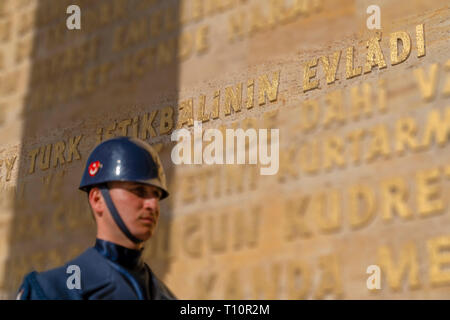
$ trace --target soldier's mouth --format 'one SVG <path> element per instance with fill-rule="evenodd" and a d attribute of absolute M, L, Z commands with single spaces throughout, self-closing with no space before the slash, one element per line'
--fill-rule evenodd
<path fill-rule="evenodd" d="M 141 217 L 140 220 L 142 220 L 144 223 L 149 224 L 153 224 L 155 223 L 155 219 L 151 217 Z"/>

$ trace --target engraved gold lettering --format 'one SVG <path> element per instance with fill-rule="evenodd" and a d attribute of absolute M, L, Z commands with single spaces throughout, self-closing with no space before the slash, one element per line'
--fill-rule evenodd
<path fill-rule="evenodd" d="M 443 213 L 444 205 L 442 194 L 442 187 L 440 181 L 440 171 L 437 167 L 432 169 L 424 170 L 419 171 L 416 175 L 417 193 L 417 208 L 419 215 L 423 216 L 427 216 L 435 214 Z"/>
<path fill-rule="evenodd" d="M 40 147 L 39 155 L 40 155 L 39 159 L 40 159 L 38 163 L 41 170 L 47 170 L 50 166 L 50 160 L 52 145 L 51 144 L 44 146 Z"/>
<path fill-rule="evenodd" d="M 449 136 L 450 126 L 450 107 L 447 107 L 441 114 L 440 110 L 433 110 L 428 113 L 427 121 L 425 126 L 421 147 L 427 149 L 430 145 L 434 138 L 437 143 L 441 147 L 445 145 Z"/>
<path fill-rule="evenodd" d="M 259 95 L 258 102 L 259 106 L 265 105 L 267 96 L 270 102 L 274 102 L 277 100 L 278 94 L 280 71 L 276 71 L 272 73 L 272 81 L 270 82 L 268 78 L 267 74 L 262 75 L 258 77 L 258 85 L 259 91 L 258 89 Z"/>
<path fill-rule="evenodd" d="M 319 115 L 320 110 L 319 105 L 317 100 L 306 100 L 302 103 L 301 110 L 301 117 L 300 121 L 302 130 L 305 131 L 311 131 L 316 128 L 316 127 L 318 123 L 320 114 Z"/>
<path fill-rule="evenodd" d="M 11 174 L 16 160 L 17 156 L 15 156 L 11 158 L 6 158 L 5 160 L 5 164 L 7 172 L 6 171 L 6 176 L 5 180 L 8 181 L 10 181 L 11 177 Z"/>
<path fill-rule="evenodd" d="M 193 216 L 186 217 L 185 220 L 184 228 L 182 245 L 186 254 L 190 257 L 195 258 L 200 258 L 203 254 L 203 241 L 201 235 L 202 225 L 202 221 L 198 215 L 191 215 Z"/>
<path fill-rule="evenodd" d="M 342 223 L 341 201 L 339 191 L 333 190 L 326 194 L 324 193 L 320 193 L 313 197 L 313 200 L 311 204 L 311 211 L 315 219 L 317 225 L 322 232 L 327 233 L 332 233 L 340 230 Z"/>
<path fill-rule="evenodd" d="M 236 39 L 242 39 L 244 36 L 244 27 L 245 17 L 243 12 L 240 12 L 235 15 L 231 14 L 230 14 L 229 18 L 228 39 L 229 41 L 233 41 Z"/>
<path fill-rule="evenodd" d="M 153 138 L 157 135 L 155 130 L 153 126 L 153 123 L 155 120 L 158 110 L 154 110 L 150 113 L 148 113 L 142 116 L 141 124 L 140 129 L 140 138 L 144 140 L 148 139 L 148 134 L 150 134 L 150 137 Z"/>
<path fill-rule="evenodd" d="M 208 24 L 203 26 L 199 27 L 197 31 L 196 32 L 196 39 L 195 37 L 196 43 L 196 48 L 197 52 L 201 54 L 206 52 L 209 48 L 208 36 L 209 32 L 209 28 Z"/>
<path fill-rule="evenodd" d="M 317 70 L 315 69 L 311 69 L 317 67 L 318 59 L 314 58 L 306 63 L 305 64 L 304 69 L 303 88 L 303 92 L 307 92 L 307 91 L 315 89 L 319 87 L 319 80 L 315 79 L 311 81 L 316 75 Z"/>
<path fill-rule="evenodd" d="M 391 64 L 394 65 L 401 63 L 408 59 L 411 52 L 411 40 L 409 34 L 403 31 L 398 31 L 400 32 L 395 32 L 390 35 L 390 44 L 391 60 Z M 399 40 L 402 44 L 403 50 L 399 56 L 398 49 Z"/>
<path fill-rule="evenodd" d="M 140 117 L 136 116 L 132 119 L 132 137 L 137 138 L 138 138 L 139 134 L 138 135 L 139 130 L 138 129 L 139 118 Z"/>
<path fill-rule="evenodd" d="M 416 34 L 417 48 L 418 52 L 417 57 L 420 57 L 418 58 L 425 56 L 426 52 L 425 45 L 424 26 L 424 24 L 421 24 L 416 26 Z"/>
<path fill-rule="evenodd" d="M 182 101 L 181 102 L 178 109 L 179 111 L 179 117 L 177 125 L 177 129 L 181 128 L 185 123 L 189 126 L 193 126 L 194 119 L 193 118 L 193 100 L 191 97 L 190 99 Z"/>
<path fill-rule="evenodd" d="M 81 160 L 81 156 L 78 150 L 78 146 L 83 136 L 84 135 L 80 135 L 69 139 L 69 146 L 66 158 L 68 163 L 72 162 L 73 158 L 77 160 Z"/>
<path fill-rule="evenodd" d="M 433 100 L 436 94 L 437 90 L 438 76 L 439 72 L 439 68 L 437 63 L 431 65 L 429 69 L 428 76 L 426 76 L 423 68 L 418 68 L 413 70 L 414 76 L 421 92 L 423 97 L 424 101 L 428 102 Z"/>
<path fill-rule="evenodd" d="M 247 81 L 247 93 L 246 108 L 249 109 L 253 108 L 254 104 L 254 81 L 255 80 L 251 79 Z"/>
<path fill-rule="evenodd" d="M 287 268 L 287 273 L 288 299 L 306 299 L 310 290 L 312 281 L 312 275 L 309 266 L 305 263 L 298 261 L 289 261 Z"/>
<path fill-rule="evenodd" d="M 418 262 L 417 249 L 414 243 L 406 243 L 402 249 L 398 263 L 395 266 L 392 255 L 392 249 L 388 246 L 383 246 L 378 248 L 378 265 L 381 267 L 382 271 L 386 276 L 388 284 L 394 291 L 399 291 L 401 288 L 402 280 L 408 271 L 408 282 L 411 289 L 417 289 L 421 287 L 419 276 L 419 266 Z"/>
<path fill-rule="evenodd" d="M 407 186 L 403 178 L 390 178 L 382 182 L 382 189 L 381 193 L 383 201 L 381 202 L 382 208 L 381 208 L 383 220 L 387 221 L 391 221 L 392 219 L 393 212 L 395 212 L 402 218 L 406 220 L 412 219 L 412 214 L 407 204 L 409 195 Z"/>
<path fill-rule="evenodd" d="M 445 97 L 446 97 L 450 96 L 450 59 L 448 60 L 447 60 L 445 64 L 444 69 L 446 71 L 447 75 L 446 81 L 443 88 L 443 93 Z"/>
<path fill-rule="evenodd" d="M 362 74 L 362 67 L 360 66 L 354 68 L 354 48 L 353 46 L 347 48 L 346 57 L 346 78 L 349 79 L 353 78 Z"/>
<path fill-rule="evenodd" d="M 210 115 L 212 119 L 217 119 L 219 118 L 219 114 L 220 96 L 220 90 L 216 90 L 214 94 L 213 101 L 212 111 Z"/>
<path fill-rule="evenodd" d="M 250 248 L 254 248 L 258 243 L 259 238 L 260 220 L 260 207 L 255 207 L 248 210 L 244 212 L 238 209 L 234 212 L 233 239 L 233 246 L 234 250 L 239 250 L 245 247 Z"/>
<path fill-rule="evenodd" d="M 326 256 L 321 256 L 319 259 L 319 264 L 322 272 L 319 285 L 315 294 L 315 299 L 323 299 L 326 295 L 331 294 L 335 295 L 333 297 L 339 298 L 343 296 L 343 292 L 342 281 L 340 277 L 340 269 L 339 265 L 338 258 L 335 254 L 331 254 Z"/>
<path fill-rule="evenodd" d="M 413 151 L 417 150 L 418 146 L 417 137 L 416 138 L 417 132 L 417 124 L 415 120 L 410 117 L 402 118 L 396 121 L 396 145 L 395 149 L 400 155 L 404 154 L 405 149 L 408 148 Z"/>
<path fill-rule="evenodd" d="M 429 256 L 430 261 L 429 274 L 429 278 L 432 286 L 436 287 L 450 284 L 450 271 L 444 267 L 450 265 L 450 255 L 448 252 L 450 248 L 450 236 L 440 236 L 431 239 L 427 241 L 427 245 Z"/>
<path fill-rule="evenodd" d="M 324 168 L 327 170 L 331 170 L 335 165 L 341 168 L 345 167 L 344 150 L 344 144 L 343 139 L 337 136 L 331 136 L 326 139 L 324 150 Z"/>
<path fill-rule="evenodd" d="M 225 110 L 224 112 L 226 116 L 231 114 L 231 107 L 235 113 L 241 111 L 242 101 L 242 83 L 239 83 L 234 91 L 232 87 L 226 87 L 225 92 L 225 100 L 224 104 Z"/>
<path fill-rule="evenodd" d="M 214 216 L 210 215 L 208 217 L 208 226 L 207 230 L 208 238 L 208 242 L 213 253 L 222 253 L 226 250 L 227 246 L 228 232 L 228 218 L 227 213 L 223 213 L 217 216 L 215 214 Z"/>
<path fill-rule="evenodd" d="M 373 127 L 371 131 L 371 137 L 370 142 L 366 156 L 366 161 L 370 162 L 376 159 L 381 156 L 385 159 L 389 158 L 391 151 L 391 147 L 389 142 L 388 133 L 385 125 L 378 125 Z"/>
<path fill-rule="evenodd" d="M 326 129 L 333 123 L 337 123 L 338 125 L 342 125 L 345 121 L 345 113 L 343 107 L 343 103 L 342 92 L 341 90 L 337 90 L 327 94 L 325 100 L 326 98 L 326 105 L 324 115 L 323 124 Z"/>
<path fill-rule="evenodd" d="M 348 139 L 350 142 L 351 146 L 351 150 L 352 162 L 355 164 L 359 164 L 361 160 L 361 142 L 362 140 L 365 135 L 365 133 L 363 129 L 358 129 L 351 131 L 348 135 Z"/>
<path fill-rule="evenodd" d="M 281 264 L 275 262 L 268 266 L 269 272 L 264 272 L 261 267 L 257 267 L 253 268 L 252 274 L 253 290 L 253 295 L 254 299 L 275 299 L 279 296 L 280 292 Z M 270 275 L 267 277 L 267 273 Z"/>
<path fill-rule="evenodd" d="M 327 84 L 331 84 L 335 82 L 336 78 L 336 75 L 340 59 L 341 53 L 341 51 L 336 51 L 331 58 L 331 63 L 327 56 L 323 56 L 319 59 L 321 60 L 324 71 L 325 71 Z"/>
<path fill-rule="evenodd" d="M 373 190 L 365 185 L 356 185 L 349 188 L 349 219 L 352 229 L 356 229 L 361 228 L 369 224 L 369 222 L 373 219 L 375 212 L 376 208 L 375 195 Z"/>
<path fill-rule="evenodd" d="M 299 237 L 304 238 L 308 238 L 312 236 L 312 232 L 309 226 L 307 225 L 305 216 L 310 202 L 310 196 L 297 196 L 293 199 L 289 199 L 286 204 L 285 215 L 285 222 L 284 227 L 286 240 L 291 241 L 295 240 Z"/>
<path fill-rule="evenodd" d="M 173 108 L 170 106 L 166 106 L 161 110 L 160 127 L 159 131 L 161 136 L 162 135 L 168 133 L 173 129 Z"/>
<path fill-rule="evenodd" d="M 115 129 L 116 131 L 117 123 L 115 122 L 113 123 L 109 126 L 106 128 L 106 132 L 104 138 L 107 139 L 113 138 L 115 134 L 114 133 Z"/>
<path fill-rule="evenodd" d="M 39 148 L 38 148 L 31 150 L 28 154 L 28 155 L 31 159 L 30 166 L 28 172 L 30 174 L 34 173 L 35 169 L 36 158 L 39 152 Z"/>
<path fill-rule="evenodd" d="M 367 42 L 368 53 L 367 54 L 366 63 L 364 67 L 364 73 L 368 73 L 372 71 L 373 67 L 376 66 L 380 69 L 386 68 L 386 64 L 384 58 L 383 53 L 380 46 L 381 37 L 381 33 L 375 37 L 371 39 Z"/>
<path fill-rule="evenodd" d="M 123 136 L 127 136 L 128 134 L 128 128 L 131 124 L 131 119 L 126 119 L 118 123 L 118 129 L 122 130 L 121 131 L 120 134 Z"/>
<path fill-rule="evenodd" d="M 64 154 L 65 148 L 65 144 L 63 141 L 59 141 L 53 145 L 52 164 L 53 167 L 57 167 L 60 163 L 61 165 L 65 163 Z"/>

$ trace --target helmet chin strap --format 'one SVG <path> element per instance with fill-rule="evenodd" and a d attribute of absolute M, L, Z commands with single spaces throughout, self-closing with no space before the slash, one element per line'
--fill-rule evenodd
<path fill-rule="evenodd" d="M 130 231 L 128 229 L 120 216 L 118 211 L 115 206 L 111 198 L 108 187 L 107 188 L 106 184 L 101 184 L 99 188 L 106 202 L 106 204 L 115 222 L 119 228 L 133 243 L 138 244 L 143 242 L 143 240 L 141 240 L 132 235 Z"/>

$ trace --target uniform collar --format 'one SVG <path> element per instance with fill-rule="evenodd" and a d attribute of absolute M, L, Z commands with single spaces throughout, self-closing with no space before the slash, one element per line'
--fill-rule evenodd
<path fill-rule="evenodd" d="M 97 238 L 94 248 L 101 254 L 106 258 L 111 261 L 119 264 L 127 268 L 143 267 L 144 263 L 142 259 L 142 253 L 143 249 L 138 250 L 130 249 L 108 241 Z"/>

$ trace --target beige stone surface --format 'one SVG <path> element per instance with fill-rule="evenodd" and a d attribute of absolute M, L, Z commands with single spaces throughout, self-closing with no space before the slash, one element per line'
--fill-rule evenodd
<path fill-rule="evenodd" d="M 91 149 L 102 139 L 122 134 L 140 137 L 159 148 L 168 177 L 171 197 L 163 202 L 161 219 L 156 235 L 148 243 L 144 254 L 151 267 L 181 299 L 450 299 L 449 164 L 450 92 L 450 9 L 447 1 L 267 0 L 105 1 L 69 1 L 0 1 L 0 297 L 12 299 L 24 275 L 34 269 L 40 271 L 60 265 L 94 243 L 95 229 L 85 197 L 77 188 L 83 167 Z M 280 131 L 280 169 L 275 176 L 262 176 L 255 165 L 174 165 L 170 158 L 170 134 L 183 117 L 190 100 L 196 117 L 203 97 L 208 115 L 219 97 L 219 116 L 203 123 L 203 128 L 274 128 Z M 375 67 L 353 78 L 346 77 L 347 48 L 354 47 L 354 68 L 366 66 L 369 39 L 374 49 L 378 42 L 386 68 Z M 411 51 L 405 61 L 392 65 L 390 37 L 395 31 L 410 35 Z M 82 11 L 82 30 L 66 30 L 66 6 L 78 2 Z M 366 29 L 366 7 L 377 3 L 381 9 L 381 31 Z M 381 290 L 368 290 L 366 268 L 373 264 L 381 267 Z M 236 94 L 242 88 L 241 111 L 226 114 L 227 92 Z M 328 84 L 323 60 L 331 61 L 337 51 L 340 57 L 335 80 Z M 310 81 L 319 80 L 317 88 L 305 91 L 305 65 L 317 59 Z M 426 51 L 421 55 L 415 30 L 423 24 Z M 145 119 L 154 115 L 153 130 L 145 130 Z M 273 90 L 259 99 L 265 84 Z M 59 156 L 56 150 L 63 145 L 65 151 Z"/>

